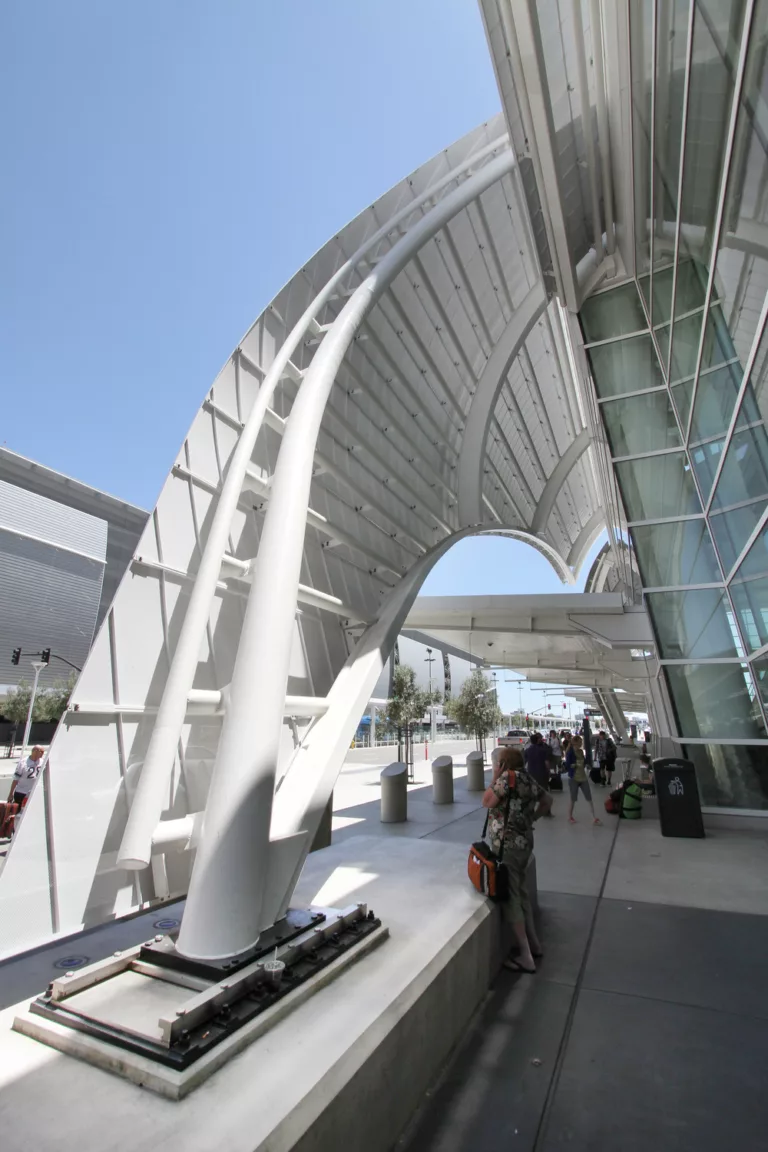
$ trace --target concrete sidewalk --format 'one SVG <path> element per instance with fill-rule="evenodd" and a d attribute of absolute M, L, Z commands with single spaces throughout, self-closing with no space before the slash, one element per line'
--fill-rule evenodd
<path fill-rule="evenodd" d="M 502 972 L 476 1021 L 397 1147 L 408 1152 L 468 1152 L 479 1147 L 515 1148 L 523 1152 L 594 1152 L 615 1147 L 625 1152 L 720 1152 L 726 1147 L 753 1152 L 764 1147 L 768 1116 L 762 1073 L 768 1065 L 768 1017 L 763 958 L 768 947 L 768 837 L 748 832 L 711 830 L 704 841 L 662 838 L 652 803 L 644 820 L 629 822 L 606 816 L 604 828 L 555 820 L 538 824 L 535 833 L 544 956 L 535 977 Z M 429 835 L 467 843 L 472 821 L 465 819 Z"/>

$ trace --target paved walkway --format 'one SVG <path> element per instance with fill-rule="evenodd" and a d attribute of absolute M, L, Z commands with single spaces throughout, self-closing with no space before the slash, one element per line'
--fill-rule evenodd
<path fill-rule="evenodd" d="M 603 828 L 593 828 L 585 818 L 573 827 L 564 820 L 565 801 L 556 801 L 556 818 L 537 825 L 536 847 L 544 958 L 535 977 L 502 972 L 472 1028 L 397 1148 L 406 1152 L 462 1152 L 482 1147 L 537 1152 L 597 1152 L 614 1147 L 626 1152 L 721 1152 L 725 1147 L 750 1152 L 765 1148 L 768 1119 L 763 1073 L 768 1064 L 768 999 L 765 993 L 765 957 L 768 946 L 768 837 L 747 832 L 712 831 L 701 841 L 662 838 L 651 800 L 640 823 L 606 817 Z M 479 811 L 425 835 L 467 845 L 478 830 Z M 592 789 L 601 805 L 606 791 Z"/>
<path fill-rule="evenodd" d="M 768 1115 L 763 1082 L 768 1060 L 768 998 L 765 993 L 764 957 L 768 951 L 768 836 L 751 832 L 710 831 L 704 841 L 663 839 L 650 800 L 643 821 L 626 823 L 604 815 L 603 827 L 593 827 L 580 799 L 577 825 L 567 825 L 565 797 L 555 796 L 555 818 L 536 825 L 536 855 L 545 957 L 535 977 L 501 972 L 468 1035 L 397 1147 L 404 1152 L 474 1152 L 478 1147 L 533 1152 L 621 1150 L 625 1152 L 721 1152 L 726 1147 L 748 1152 L 765 1148 Z M 433 839 L 454 843 L 459 854 L 481 833 L 483 816 L 479 793 L 468 793 L 462 762 L 471 745 L 432 749 L 456 756 L 455 804 L 439 807 L 432 804 L 429 765 L 416 762 L 416 784 L 409 787 L 409 821 L 401 826 L 380 824 L 378 773 L 393 756 L 386 748 L 347 763 L 335 791 L 334 841 L 360 834 Z M 59 971 L 82 958 L 94 960 L 172 926 L 184 907 L 182 901 L 131 920 L 105 926 L 0 967 L 0 1007 L 36 993 Z M 605 790 L 594 788 L 596 803 L 602 806 Z"/>

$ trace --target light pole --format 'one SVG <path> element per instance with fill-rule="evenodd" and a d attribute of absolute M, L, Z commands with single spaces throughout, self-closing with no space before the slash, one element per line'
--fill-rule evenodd
<path fill-rule="evenodd" d="M 47 667 L 47 662 L 43 661 L 32 661 L 31 665 L 35 672 L 33 685 L 31 693 L 27 719 L 22 745 L 21 753 L 23 757 L 30 733 L 34 706 L 40 674 L 43 668 Z"/>
<path fill-rule="evenodd" d="M 434 747 L 436 740 L 436 713 L 432 698 L 432 665 L 436 659 L 433 655 L 433 650 L 427 646 L 427 656 L 424 661 L 428 663 L 429 704 L 430 728 L 430 739 Z"/>

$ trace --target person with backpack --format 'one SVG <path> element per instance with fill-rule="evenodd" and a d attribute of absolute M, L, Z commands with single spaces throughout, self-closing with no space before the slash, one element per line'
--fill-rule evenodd
<path fill-rule="evenodd" d="M 568 771 L 570 794 L 569 823 L 576 823 L 573 813 L 575 804 L 580 790 L 591 807 L 594 825 L 602 824 L 595 812 L 587 772 L 586 760 L 581 736 L 575 735 L 572 740 L 566 758 L 566 767 Z"/>
<path fill-rule="evenodd" d="M 532 909 L 527 887 L 527 870 L 533 848 L 533 823 L 548 812 L 552 803 L 550 796 L 524 768 L 523 757 L 518 748 L 502 747 L 494 750 L 496 757 L 492 783 L 484 794 L 482 804 L 488 811 L 486 839 L 494 855 L 502 859 L 506 875 L 507 891 L 504 906 L 505 918 L 511 922 L 519 950 L 518 956 L 504 960 L 504 966 L 514 971 L 532 974 L 536 972 L 536 960 L 542 956 L 542 948 L 534 925 Z"/>

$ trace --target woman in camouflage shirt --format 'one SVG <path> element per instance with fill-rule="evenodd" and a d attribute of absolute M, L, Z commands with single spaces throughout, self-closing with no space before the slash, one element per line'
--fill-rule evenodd
<path fill-rule="evenodd" d="M 505 916 L 511 922 L 519 948 L 519 956 L 504 961 L 505 967 L 529 973 L 536 972 L 535 959 L 543 954 L 535 928 L 527 886 L 527 870 L 533 847 L 533 823 L 551 809 L 552 799 L 524 769 L 522 753 L 516 748 L 504 747 L 496 750 L 498 756 L 491 785 L 484 794 L 483 806 L 489 809 L 487 840 L 495 855 L 502 857 L 508 876 L 508 893 L 504 905 Z"/>

